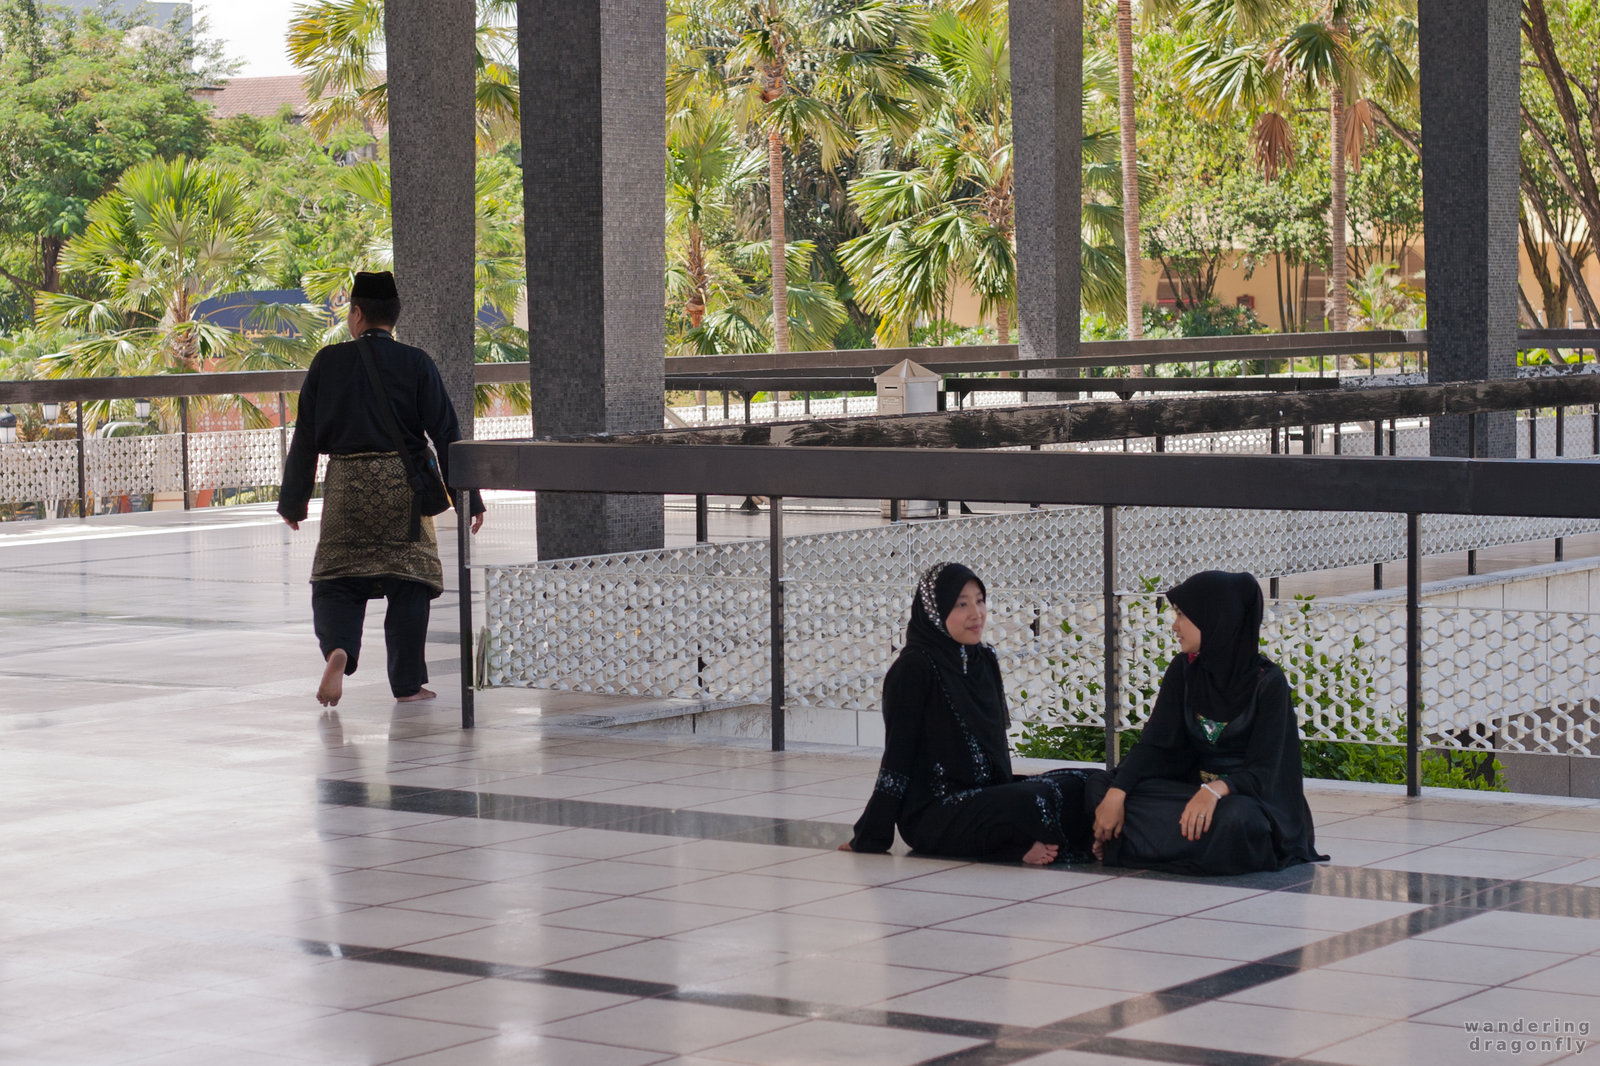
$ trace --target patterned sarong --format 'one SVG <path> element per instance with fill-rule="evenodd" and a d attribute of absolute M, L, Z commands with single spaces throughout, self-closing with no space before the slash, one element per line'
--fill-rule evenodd
<path fill-rule="evenodd" d="M 330 455 L 325 484 L 320 536 L 312 570 L 311 581 L 350 577 L 396 577 L 424 584 L 437 596 L 444 590 L 443 577 L 433 518 L 422 516 L 420 540 L 408 539 L 413 494 L 407 482 L 403 463 L 396 452 Z"/>

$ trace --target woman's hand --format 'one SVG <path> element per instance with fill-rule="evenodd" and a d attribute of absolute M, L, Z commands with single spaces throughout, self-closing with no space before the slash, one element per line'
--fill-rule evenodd
<path fill-rule="evenodd" d="M 1212 824 L 1214 813 L 1222 795 L 1226 794 L 1227 786 L 1218 781 L 1201 787 L 1186 805 L 1180 817 L 1180 832 L 1184 839 L 1191 841 L 1199 840 Z"/>
<path fill-rule="evenodd" d="M 1098 846 L 1121 835 L 1124 824 L 1126 791 L 1113 786 L 1107 793 L 1095 810 L 1093 830 L 1094 840 Z"/>

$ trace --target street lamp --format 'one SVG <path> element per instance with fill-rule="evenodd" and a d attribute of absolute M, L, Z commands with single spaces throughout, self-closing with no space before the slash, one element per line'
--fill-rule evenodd
<path fill-rule="evenodd" d="M 137 398 L 134 402 L 136 417 L 142 420 L 149 417 L 151 409 L 151 403 L 149 399 L 145 398 Z"/>
<path fill-rule="evenodd" d="M 16 440 L 18 419 L 8 406 L 0 416 L 0 444 L 10 444 Z"/>
<path fill-rule="evenodd" d="M 46 401 L 41 404 L 41 413 L 42 417 L 45 422 L 54 422 L 58 419 L 60 411 L 60 406 L 59 402 L 51 401 Z"/>

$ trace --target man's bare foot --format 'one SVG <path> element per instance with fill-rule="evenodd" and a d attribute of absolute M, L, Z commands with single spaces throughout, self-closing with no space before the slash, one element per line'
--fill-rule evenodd
<path fill-rule="evenodd" d="M 407 696 L 395 698 L 397 702 L 414 702 L 428 700 L 437 698 L 437 693 L 422 687 L 417 693 Z"/>
<path fill-rule="evenodd" d="M 348 660 L 347 653 L 341 649 L 335 649 L 327 658 L 324 672 L 317 690 L 316 697 L 323 706 L 336 706 L 342 697 L 342 682 L 346 665 Z"/>
<path fill-rule="evenodd" d="M 1059 846 L 1040 842 L 1036 842 L 1022 857 L 1022 862 L 1029 865 L 1041 866 L 1053 863 L 1057 858 L 1059 851 Z"/>

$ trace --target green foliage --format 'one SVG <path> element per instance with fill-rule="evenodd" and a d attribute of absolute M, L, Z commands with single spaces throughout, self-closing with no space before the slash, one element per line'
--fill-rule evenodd
<path fill-rule="evenodd" d="M 149 159 L 199 153 L 208 138 L 206 108 L 190 95 L 206 77 L 208 58 L 177 38 L 159 33 L 130 34 L 96 14 L 77 15 L 28 0 L 0 0 L 0 268 L 11 285 L 27 294 L 60 289 L 59 262 L 64 244 L 87 228 L 90 205 L 111 188 L 126 169 Z M 27 312 L 26 300 L 11 299 L 0 327 L 15 327 Z"/>
<path fill-rule="evenodd" d="M 1313 631 L 1312 596 L 1296 596 L 1287 636 L 1275 653 L 1287 676 L 1307 679 L 1298 700 L 1302 713 L 1336 696 L 1342 705 L 1338 713 L 1347 720 L 1371 722 L 1377 690 L 1372 668 L 1360 653 L 1364 645 L 1358 636 L 1343 652 L 1332 652 L 1320 644 Z M 1402 747 L 1373 742 L 1378 734 L 1370 724 L 1356 735 L 1339 740 L 1308 740 L 1301 743 L 1302 771 L 1306 778 L 1400 784 L 1405 783 L 1405 752 Z M 1073 725 L 1038 719 L 1024 722 L 1014 747 L 1018 754 L 1029 757 L 1086 762 L 1104 762 L 1105 732 L 1103 726 Z M 1502 766 L 1492 753 L 1432 749 L 1421 753 L 1422 782 L 1425 786 L 1505 791 Z M 1088 667 L 1083 657 L 1070 651 L 1062 660 L 1050 660 L 1058 684 L 1077 683 L 1092 700 L 1103 690 L 1097 679 L 1084 677 Z M 1140 729 L 1125 729 L 1118 732 L 1119 758 L 1126 755 L 1141 734 Z M 1147 597 L 1166 585 L 1159 576 L 1139 578 L 1140 591 Z M 1169 663 L 1164 657 L 1156 655 L 1151 676 L 1161 677 Z M 1075 644 L 1073 628 L 1064 619 L 1060 626 L 1070 648 Z M 1156 693 L 1148 685 L 1139 694 L 1148 703 Z M 1062 710 L 1072 714 L 1078 709 L 1064 703 Z"/>
<path fill-rule="evenodd" d="M 288 55 L 307 79 L 309 121 L 319 137 L 339 136 L 340 132 L 388 124 L 387 85 L 383 68 L 384 0 L 312 0 L 298 6 L 290 24 L 287 42 Z M 513 141 L 519 136 L 520 99 L 515 61 L 515 0 L 477 0 L 475 114 L 479 147 L 486 152 Z"/>
<path fill-rule="evenodd" d="M 1105 736 L 1103 727 L 1083 726 L 1070 726 L 1031 721 L 1024 723 L 1022 733 L 1014 745 L 1016 753 L 1025 757 L 1084 762 L 1103 762 L 1105 757 Z M 1141 735 L 1141 729 L 1128 729 L 1118 733 L 1119 758 L 1126 756 Z"/>
<path fill-rule="evenodd" d="M 313 133 L 286 114 L 267 119 L 241 115 L 218 122 L 207 160 L 230 168 L 247 180 L 254 198 L 283 230 L 282 256 L 271 274 L 271 285 L 280 288 L 310 287 L 320 299 L 329 294 L 315 279 L 332 271 L 340 277 L 378 257 L 388 259 L 389 229 L 387 202 L 354 190 L 349 180 L 353 168 L 346 165 L 368 139 L 363 137 L 319 143 Z"/>
<path fill-rule="evenodd" d="M 38 362 L 46 377 L 85 377 L 198 371 L 202 369 L 275 369 L 307 363 L 322 318 L 317 308 L 261 304 L 251 315 L 259 335 L 249 338 L 202 315 L 200 306 L 210 297 L 265 287 L 279 257 L 281 230 L 255 199 L 241 174 L 223 165 L 180 158 L 167 162 L 155 158 L 124 173 L 113 190 L 90 207 L 87 230 L 68 246 L 62 266 L 78 287 L 93 294 L 44 293 L 38 302 L 41 325 L 77 338 Z M 241 400 L 248 424 L 268 424 L 259 410 Z"/>
<path fill-rule="evenodd" d="M 1303 741 L 1302 746 L 1302 768 L 1307 778 L 1391 784 L 1406 783 L 1405 749 L 1399 746 L 1337 741 Z M 1507 792 L 1503 777 L 1504 768 L 1491 752 L 1464 752 L 1434 749 L 1421 753 L 1421 776 L 1423 786 Z"/>
<path fill-rule="evenodd" d="M 1237 305 L 1225 305 L 1213 298 L 1208 297 L 1179 312 L 1163 308 L 1146 307 L 1147 331 L 1153 326 L 1158 330 L 1168 330 L 1170 336 L 1195 337 L 1251 334 L 1264 332 L 1265 328 L 1251 308 Z"/>

